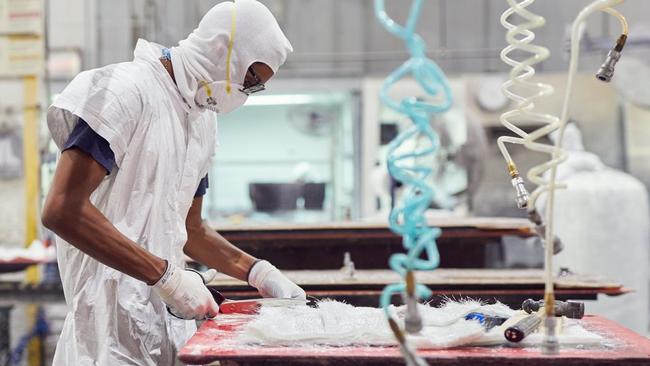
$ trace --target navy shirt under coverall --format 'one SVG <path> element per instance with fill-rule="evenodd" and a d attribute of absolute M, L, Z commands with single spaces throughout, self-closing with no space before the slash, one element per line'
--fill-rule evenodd
<path fill-rule="evenodd" d="M 78 122 L 74 128 L 64 146 L 63 151 L 73 148 L 77 148 L 88 154 L 109 173 L 116 164 L 114 154 L 107 141 L 88 126 L 80 117 Z M 205 196 L 209 183 L 207 174 L 200 182 L 194 197 Z"/>

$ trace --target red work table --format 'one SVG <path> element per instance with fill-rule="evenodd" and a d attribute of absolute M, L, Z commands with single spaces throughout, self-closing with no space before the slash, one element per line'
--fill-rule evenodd
<path fill-rule="evenodd" d="M 179 359 L 188 364 L 208 364 L 219 360 L 221 366 L 268 365 L 397 365 L 404 364 L 397 348 L 393 347 L 256 347 L 237 344 L 235 340 L 238 330 L 252 317 L 237 315 L 219 315 L 216 320 L 204 322 L 195 334 L 179 352 Z M 546 366 L 555 365 L 570 366 L 615 365 L 650 365 L 650 340 L 635 333 L 609 320 L 596 316 L 586 316 L 582 322 L 586 328 L 603 336 L 607 339 L 602 345 L 581 349 L 577 348 L 562 349 L 558 356 L 542 356 L 538 348 L 488 347 L 469 347 L 440 350 L 418 351 L 431 365 L 494 366 Z"/>

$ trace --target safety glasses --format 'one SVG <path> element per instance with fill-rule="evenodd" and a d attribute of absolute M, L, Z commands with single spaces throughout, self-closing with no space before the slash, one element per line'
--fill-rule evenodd
<path fill-rule="evenodd" d="M 246 79 L 243 87 L 240 91 L 247 95 L 249 95 L 265 90 L 265 86 L 259 77 L 255 72 L 252 67 L 247 70 L 247 76 L 250 75 L 254 81 L 252 83 L 248 83 Z M 253 84 L 249 86 L 245 86 L 248 84 Z"/>

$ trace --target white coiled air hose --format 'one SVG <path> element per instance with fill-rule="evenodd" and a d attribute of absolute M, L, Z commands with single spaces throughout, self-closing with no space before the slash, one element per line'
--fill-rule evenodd
<path fill-rule="evenodd" d="M 548 49 L 531 43 L 535 37 L 533 30 L 546 24 L 544 18 L 525 9 L 536 0 L 507 0 L 510 7 L 500 16 L 501 24 L 507 29 L 506 38 L 508 45 L 501 53 L 501 59 L 512 67 L 509 80 L 504 83 L 502 90 L 505 95 L 515 103 L 515 108 L 502 114 L 500 119 L 502 124 L 517 136 L 500 136 L 497 141 L 500 150 L 506 161 L 513 185 L 517 192 L 517 203 L 520 208 L 527 208 L 529 218 L 536 224 L 538 233 L 545 238 L 545 258 L 544 262 L 545 288 L 545 331 L 542 351 L 546 354 L 555 354 L 559 352 L 559 346 L 555 333 L 556 326 L 554 312 L 554 288 L 552 258 L 559 240 L 555 237 L 553 227 L 554 195 L 555 189 L 564 187 L 556 182 L 557 165 L 566 160 L 566 154 L 561 147 L 569 109 L 574 78 L 577 71 L 581 31 L 588 16 L 597 11 L 604 11 L 616 17 L 621 22 L 622 33 L 596 75 L 599 80 L 609 82 L 613 76 L 614 68 L 627 38 L 628 26 L 624 16 L 612 7 L 625 0 L 596 0 L 583 9 L 578 15 L 572 25 L 571 41 L 571 57 L 562 110 L 560 118 L 549 114 L 535 112 L 534 100 L 553 94 L 553 89 L 550 85 L 531 81 L 535 73 L 534 65 L 546 60 L 549 55 Z M 524 145 L 527 149 L 551 155 L 549 160 L 530 169 L 526 177 L 537 186 L 529 196 L 517 168 L 506 147 L 506 143 Z M 542 193 L 548 193 L 545 225 L 536 209 L 536 202 Z M 525 122 L 543 123 L 541 127 L 528 134 L 515 124 Z M 558 137 L 554 145 L 536 142 L 541 138 L 557 130 Z M 529 53 L 530 57 L 519 61 L 508 56 L 512 51 L 521 51 Z M 515 13 L 526 20 L 519 24 L 511 24 L 507 19 Z M 547 180 L 543 176 L 545 172 L 550 172 Z"/>

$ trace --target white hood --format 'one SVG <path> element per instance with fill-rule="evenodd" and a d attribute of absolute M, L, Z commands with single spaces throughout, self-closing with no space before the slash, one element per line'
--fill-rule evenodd
<path fill-rule="evenodd" d="M 293 51 L 290 43 L 283 33 L 271 12 L 262 4 L 254 0 L 236 0 L 235 4 L 229 1 L 220 3 L 212 8 L 202 19 L 197 28 L 184 40 L 180 41 L 178 46 L 171 48 L 171 53 L 174 75 L 179 89 L 186 102 L 195 110 L 194 100 L 200 81 L 212 82 L 226 80 L 226 60 L 234 10 L 235 12 L 235 26 L 233 48 L 231 58 L 231 79 L 233 83 L 242 84 L 249 66 L 255 62 L 261 62 L 268 65 L 275 73 L 285 61 L 289 53 Z"/>

